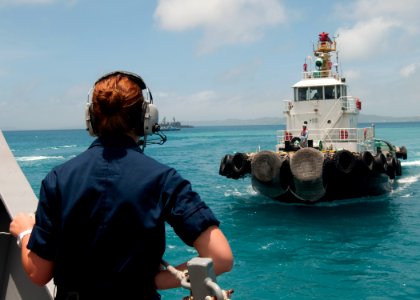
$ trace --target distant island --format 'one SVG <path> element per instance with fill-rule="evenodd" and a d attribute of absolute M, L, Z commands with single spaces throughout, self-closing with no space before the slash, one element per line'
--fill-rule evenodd
<path fill-rule="evenodd" d="M 226 119 L 222 120 L 200 121 L 188 121 L 189 124 L 196 126 L 229 126 L 252 125 L 276 125 L 285 124 L 285 119 L 281 117 L 265 117 L 267 118 L 244 119 Z M 368 115 L 360 114 L 359 119 L 359 123 L 376 123 L 399 122 L 420 122 L 420 116 L 410 117 L 392 117 L 388 116 Z"/>
<path fill-rule="evenodd" d="M 235 126 L 258 125 L 285 125 L 285 119 L 281 117 L 264 117 L 266 118 L 244 119 L 226 119 L 222 120 L 196 121 L 176 121 L 174 117 L 172 122 L 167 122 L 165 117 L 160 123 L 161 129 L 168 130 L 169 127 L 162 127 L 167 126 L 171 123 L 175 122 L 173 125 L 177 126 L 178 130 L 181 128 L 190 128 L 198 126 Z M 420 116 L 406 117 L 396 117 L 372 115 L 368 115 L 360 114 L 359 119 L 359 123 L 375 123 L 420 122 Z M 32 126 L 31 128 L 17 127 L 5 127 L 0 129 L 4 131 L 29 130 L 52 130 L 51 128 L 45 127 L 36 127 Z M 54 130 L 63 130 L 86 129 L 79 126 L 72 127 L 54 127 Z"/>

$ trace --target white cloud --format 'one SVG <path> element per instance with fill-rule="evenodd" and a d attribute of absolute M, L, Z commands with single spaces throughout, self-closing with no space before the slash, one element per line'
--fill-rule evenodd
<path fill-rule="evenodd" d="M 388 18 L 395 19 L 407 22 L 410 19 L 418 19 L 418 13 L 420 9 L 420 2 L 417 0 L 400 0 L 397 2 L 394 0 L 360 0 L 355 2 L 354 8 L 351 12 L 354 17 L 360 19 L 366 19 L 375 18 L 381 16 Z"/>
<path fill-rule="evenodd" d="M 349 29 L 343 28 L 338 28 L 339 38 L 339 49 L 344 59 L 366 59 L 384 50 L 388 47 L 387 43 L 391 28 L 392 29 L 399 26 L 397 22 L 380 18 L 376 18 L 371 20 L 358 22 L 354 27 Z"/>
<path fill-rule="evenodd" d="M 339 18 L 354 20 L 354 25 L 337 29 L 340 36 L 340 49 L 344 58 L 353 59 L 370 58 L 378 54 L 389 52 L 389 53 L 401 51 L 410 46 L 419 33 L 420 23 L 418 16 L 420 9 L 420 1 L 416 0 L 400 0 L 397 2 L 394 0 L 359 0 L 343 5 L 336 6 L 336 13 Z"/>
<path fill-rule="evenodd" d="M 404 77 L 409 77 L 415 73 L 420 67 L 420 63 L 413 63 L 404 67 L 400 70 L 400 74 Z"/>
<path fill-rule="evenodd" d="M 204 36 L 200 44 L 200 52 L 208 52 L 224 45 L 249 42 L 255 41 L 261 37 L 265 28 L 271 26 L 284 22 L 286 18 L 285 10 L 279 1 L 273 0 L 209 0 L 205 1 L 189 0 L 160 0 L 154 16 L 163 30 L 182 31 L 194 29 L 203 29 Z"/>

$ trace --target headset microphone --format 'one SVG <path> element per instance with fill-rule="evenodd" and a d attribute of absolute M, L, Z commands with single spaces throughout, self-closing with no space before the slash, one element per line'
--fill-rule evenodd
<path fill-rule="evenodd" d="M 161 145 L 166 142 L 167 138 L 165 134 L 160 131 L 160 126 L 158 120 L 159 120 L 157 107 L 153 103 L 149 103 L 145 101 L 143 105 L 144 116 L 144 120 L 143 125 L 144 123 L 143 135 L 140 139 L 138 143 L 142 151 L 147 144 L 157 144 Z M 152 136 L 157 134 L 158 138 L 156 139 L 152 138 L 148 139 L 148 136 Z M 149 89 L 149 93 L 151 97 L 151 93 Z M 152 97 L 151 100 L 152 102 Z"/>

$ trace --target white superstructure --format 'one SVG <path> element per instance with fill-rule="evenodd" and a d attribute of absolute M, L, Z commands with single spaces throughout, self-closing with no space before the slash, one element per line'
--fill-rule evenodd
<path fill-rule="evenodd" d="M 286 119 L 286 130 L 278 132 L 278 141 L 277 150 L 287 148 L 286 143 L 291 143 L 294 137 L 299 137 L 303 123 L 308 127 L 310 143 L 316 148 L 333 150 L 346 149 L 354 152 L 375 151 L 373 144 L 374 134 L 374 127 L 362 128 L 357 128 L 359 112 L 363 105 L 358 98 L 349 95 L 345 78 L 340 76 L 338 70 L 338 62 L 332 63 L 331 54 L 336 52 L 336 41 L 329 38 L 328 33 L 322 32 L 319 36 L 319 40 L 314 51 L 314 58 L 308 57 L 310 61 L 314 60 L 314 69 L 309 69 L 306 60 L 303 69 L 303 79 L 293 86 L 293 100 L 284 100 L 284 112 Z"/>

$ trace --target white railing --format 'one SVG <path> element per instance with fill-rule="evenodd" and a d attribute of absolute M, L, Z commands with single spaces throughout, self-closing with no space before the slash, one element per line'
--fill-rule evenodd
<path fill-rule="evenodd" d="M 356 103 L 358 99 L 356 97 L 350 96 L 341 96 L 340 99 L 342 103 L 342 107 L 344 111 L 351 112 L 355 112 L 357 111 L 357 107 Z"/>
<path fill-rule="evenodd" d="M 333 78 L 339 80 L 340 80 L 340 76 L 336 73 L 335 73 L 331 70 L 323 70 L 321 71 L 316 70 L 312 71 L 309 71 L 303 72 L 303 79 L 323 78 Z"/>
<path fill-rule="evenodd" d="M 374 127 L 368 127 L 366 128 L 339 128 L 317 129 L 309 130 L 308 140 L 313 140 L 313 147 L 319 147 L 321 141 L 323 149 L 327 149 L 335 150 L 343 148 L 355 149 L 352 151 L 368 151 L 375 152 L 374 145 Z M 300 129 L 293 129 L 291 130 L 281 130 L 277 131 L 277 142 L 279 147 L 284 147 L 286 141 L 290 141 L 295 137 L 300 137 Z"/>
<path fill-rule="evenodd" d="M 304 76 L 303 77 L 304 79 L 319 78 L 333 77 L 333 74 L 331 70 L 324 70 L 320 71 L 317 70 L 313 71 L 309 71 L 303 72 Z"/>

